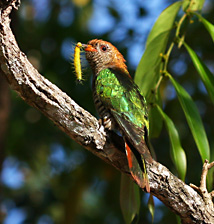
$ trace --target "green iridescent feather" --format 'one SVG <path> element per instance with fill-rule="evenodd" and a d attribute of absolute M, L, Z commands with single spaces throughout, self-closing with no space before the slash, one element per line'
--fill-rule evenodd
<path fill-rule="evenodd" d="M 97 94 L 104 105 L 107 108 L 114 112 L 112 113 L 117 113 L 117 119 L 120 115 L 120 117 L 126 120 L 132 124 L 136 126 L 137 129 L 147 129 L 147 135 L 149 128 L 147 107 L 146 106 L 146 102 L 144 98 L 141 94 L 139 89 L 130 77 L 129 75 L 115 70 L 109 69 L 103 69 L 97 76 L 95 81 L 96 91 Z"/>

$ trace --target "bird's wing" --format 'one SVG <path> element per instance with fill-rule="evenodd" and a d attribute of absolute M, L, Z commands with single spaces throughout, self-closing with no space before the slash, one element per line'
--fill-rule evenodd
<path fill-rule="evenodd" d="M 148 134 L 144 132 L 147 130 L 144 128 L 140 128 L 136 125 L 129 121 L 125 115 L 120 113 L 119 113 L 113 109 L 110 110 L 113 117 L 126 140 L 131 143 L 132 146 L 142 155 L 143 155 L 146 160 L 151 161 L 151 156 L 148 148 L 145 141 L 145 136 Z"/>
<path fill-rule="evenodd" d="M 146 104 L 144 97 L 141 95 L 140 90 L 128 74 L 116 69 L 107 69 L 102 71 L 97 79 L 97 94 L 104 107 L 111 113 L 115 121 L 118 125 L 122 133 L 140 153 L 144 153 L 146 149 L 137 147 L 140 145 L 145 145 L 145 142 L 148 135 L 149 124 L 148 121 L 148 116 Z"/>
<path fill-rule="evenodd" d="M 112 115 L 116 121 L 123 134 L 125 141 L 125 147 L 128 164 L 131 174 L 138 185 L 143 189 L 145 188 L 147 192 L 150 192 L 150 189 L 148 177 L 145 165 L 145 159 L 150 162 L 152 162 L 152 158 L 150 154 L 149 150 L 145 142 L 143 137 L 142 137 L 144 134 L 142 129 L 136 126 L 131 123 L 119 113 L 113 110 L 111 110 Z"/>

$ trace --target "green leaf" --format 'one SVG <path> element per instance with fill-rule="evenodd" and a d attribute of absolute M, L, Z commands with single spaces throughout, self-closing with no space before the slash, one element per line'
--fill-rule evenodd
<path fill-rule="evenodd" d="M 179 135 L 175 126 L 171 119 L 167 116 L 159 106 L 156 107 L 163 118 L 165 122 L 168 132 L 170 140 L 171 148 L 171 152 L 172 158 L 175 164 L 179 177 L 183 180 L 185 179 L 187 166 L 186 155 L 184 150 L 181 145 L 179 137 Z"/>
<path fill-rule="evenodd" d="M 168 74 L 169 77 L 177 93 L 178 98 L 183 110 L 194 139 L 202 159 L 203 163 L 205 159 L 209 160 L 210 156 L 210 150 L 209 145 L 205 131 L 202 121 L 197 108 L 191 97 L 187 92 L 180 84 L 176 82 L 170 74 Z"/>
<path fill-rule="evenodd" d="M 212 101 L 214 104 L 214 76 L 203 62 L 191 48 L 185 43 L 184 44 L 184 45 L 186 48 L 193 62 L 193 63 L 201 78 L 201 79 L 203 82 Z"/>
<path fill-rule="evenodd" d="M 139 188 L 127 175 L 123 174 L 121 176 L 120 195 L 120 204 L 123 216 L 126 224 L 130 224 L 133 223 L 138 220 L 140 208 L 140 193 Z"/>
<path fill-rule="evenodd" d="M 175 214 L 176 218 L 176 222 L 177 224 L 181 224 L 181 220 L 180 216 L 176 215 Z"/>
<path fill-rule="evenodd" d="M 149 45 L 146 49 L 137 68 L 135 75 L 135 80 L 144 96 L 148 99 L 152 89 L 153 89 L 159 78 L 160 74 L 160 68 L 161 58 L 160 53 L 165 51 L 165 47 L 167 43 L 167 39 L 165 39 L 166 35 L 167 32 L 161 34 L 154 39 Z"/>
<path fill-rule="evenodd" d="M 152 88 L 154 87 L 158 80 L 160 75 L 160 66 L 162 59 L 160 55 L 162 53 L 164 54 L 168 40 L 170 32 L 173 27 L 174 21 L 182 3 L 183 2 L 176 2 L 163 11 L 157 20 L 152 29 L 148 37 L 145 51 L 137 68 L 135 75 L 135 82 L 137 83 L 145 97 L 148 98 Z"/>
<path fill-rule="evenodd" d="M 183 5 L 182 7 L 185 12 L 187 8 L 192 11 L 200 11 L 203 7 L 205 0 L 185 0 L 183 1 Z"/>
<path fill-rule="evenodd" d="M 207 188 L 208 192 L 211 192 L 213 190 L 214 182 L 214 169 L 210 169 L 208 173 L 207 180 Z M 214 146 L 212 141 L 211 152 L 210 161 L 214 161 Z"/>
<path fill-rule="evenodd" d="M 159 111 L 158 113 L 157 107 L 151 107 L 149 111 L 149 137 L 150 139 L 155 138 L 157 138 L 159 136 L 162 129 L 163 123 L 162 116 L 161 118 Z"/>
<path fill-rule="evenodd" d="M 198 13 L 194 13 L 201 21 L 211 36 L 211 37 L 214 43 L 214 25 L 212 24 L 204 18 L 199 14 Z"/>
<path fill-rule="evenodd" d="M 160 135 L 162 128 L 163 124 L 163 120 L 162 117 L 158 111 L 157 107 L 153 106 L 152 105 L 149 111 L 149 138 L 156 138 Z M 160 95 L 160 91 L 158 91 L 158 92 L 155 96 L 156 98 L 154 103 L 159 105 L 160 107 L 162 104 Z"/>
<path fill-rule="evenodd" d="M 173 27 L 175 18 L 179 10 L 182 3 L 182 1 L 177 1 L 165 9 L 160 15 L 154 25 L 148 36 L 147 40 L 146 47 L 150 44 L 153 39 L 158 36 L 162 33 L 166 31 L 169 32 L 172 28 Z"/>
<path fill-rule="evenodd" d="M 154 220 L 154 216 L 155 208 L 153 196 L 150 194 L 148 204 L 148 208 L 150 213 L 152 217 L 152 224 Z"/>

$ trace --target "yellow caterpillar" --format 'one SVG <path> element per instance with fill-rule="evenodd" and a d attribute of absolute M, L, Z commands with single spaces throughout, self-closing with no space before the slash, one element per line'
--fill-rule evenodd
<path fill-rule="evenodd" d="M 83 45 L 79 42 L 78 42 L 75 47 L 74 54 L 74 65 L 76 76 L 78 82 L 81 82 L 83 80 L 82 75 L 81 65 L 80 54 L 80 49 L 82 46 Z"/>

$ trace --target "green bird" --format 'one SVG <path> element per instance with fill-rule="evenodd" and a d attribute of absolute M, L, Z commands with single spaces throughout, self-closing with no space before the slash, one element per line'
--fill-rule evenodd
<path fill-rule="evenodd" d="M 82 47 L 86 53 L 86 58 L 88 61 L 93 72 L 93 95 L 95 106 L 101 118 L 104 127 L 109 130 L 119 130 L 123 137 L 128 164 L 132 177 L 140 187 L 150 193 L 150 187 L 145 165 L 145 160 L 152 163 L 152 158 L 146 143 L 147 141 L 149 130 L 149 125 L 147 107 L 145 99 L 141 94 L 139 88 L 134 82 L 129 73 L 123 57 L 116 47 L 106 41 L 95 39 L 88 42 L 88 44 L 82 44 Z"/>

